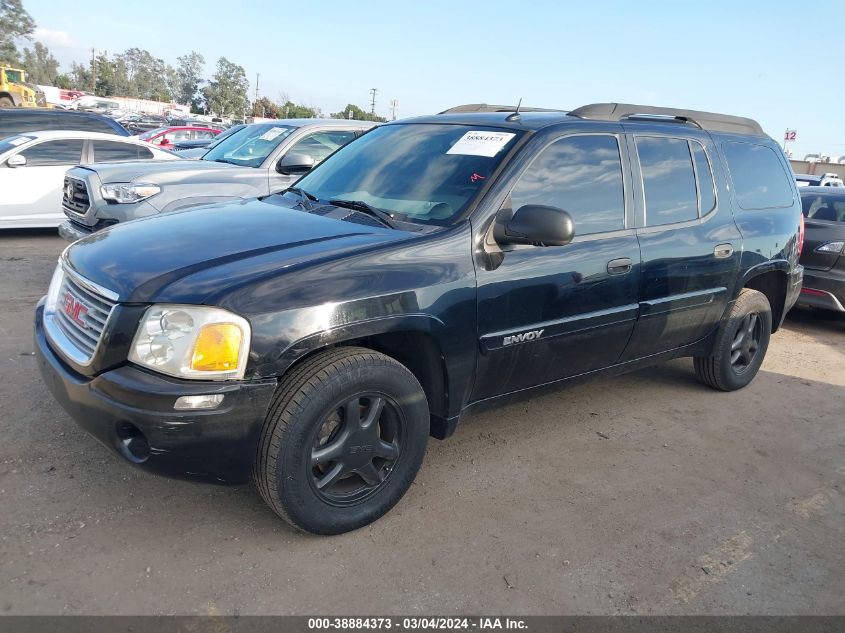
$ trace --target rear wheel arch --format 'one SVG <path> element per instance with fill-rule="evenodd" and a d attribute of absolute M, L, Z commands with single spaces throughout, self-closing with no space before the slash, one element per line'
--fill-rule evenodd
<path fill-rule="evenodd" d="M 788 284 L 788 276 L 785 270 L 777 269 L 770 269 L 751 276 L 744 281 L 743 287 L 755 290 L 765 295 L 771 307 L 772 321 L 772 333 L 777 331 L 783 318 L 786 301 Z"/>

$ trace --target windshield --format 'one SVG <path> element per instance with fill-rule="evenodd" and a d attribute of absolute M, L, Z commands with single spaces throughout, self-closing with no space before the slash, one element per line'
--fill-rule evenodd
<path fill-rule="evenodd" d="M 22 136 L 12 136 L 4 139 L 0 139 L 0 155 L 1 155 L 12 149 L 34 140 L 34 137 Z"/>
<path fill-rule="evenodd" d="M 145 132 L 138 137 L 142 140 L 147 140 L 169 129 L 168 127 L 161 127 Z"/>
<path fill-rule="evenodd" d="M 264 161 L 282 142 L 295 128 L 289 126 L 272 124 L 254 124 L 248 126 L 222 141 L 203 155 L 202 160 L 231 163 L 235 165 L 251 167 L 259 167 Z"/>
<path fill-rule="evenodd" d="M 221 142 L 239 132 L 247 126 L 243 124 L 241 124 L 232 127 L 222 132 L 214 138 L 214 140 L 207 146 L 210 150 L 215 147 L 221 143 Z"/>
<path fill-rule="evenodd" d="M 379 127 L 334 153 L 311 172 L 297 182 L 297 187 L 322 200 L 340 199 L 362 201 L 383 210 L 404 215 L 410 221 L 443 226 L 449 225 L 459 217 L 495 170 L 522 132 L 474 126 L 409 123 Z"/>

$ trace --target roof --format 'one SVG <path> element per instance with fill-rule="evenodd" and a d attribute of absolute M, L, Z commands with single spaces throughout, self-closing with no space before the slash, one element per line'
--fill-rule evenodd
<path fill-rule="evenodd" d="M 330 125 L 347 126 L 352 123 L 354 127 L 368 128 L 377 125 L 377 122 L 354 120 L 326 118 L 297 118 L 295 119 L 276 119 L 269 121 L 265 121 L 254 123 L 248 125 L 283 125 L 293 127 L 303 127 L 311 125 Z"/>
<path fill-rule="evenodd" d="M 87 131 L 63 130 L 49 130 L 45 131 L 23 132 L 12 136 L 20 136 L 31 137 L 38 140 L 43 140 L 67 138 L 100 139 L 136 142 L 143 143 L 135 138 L 122 136 L 115 134 Z"/>
<path fill-rule="evenodd" d="M 807 194 L 820 195 L 820 194 L 845 197 L 845 187 L 825 186 L 804 186 L 797 189 L 801 195 Z"/>
<path fill-rule="evenodd" d="M 702 130 L 758 136 L 766 136 L 761 126 L 754 119 L 701 111 L 618 103 L 601 103 L 585 105 L 570 111 L 535 108 L 520 108 L 516 117 L 517 106 L 490 105 L 481 103 L 475 103 L 452 107 L 433 117 L 421 117 L 404 121 L 419 123 L 446 123 L 472 125 L 484 125 L 523 130 L 535 130 L 558 123 L 572 122 L 576 120 L 614 122 L 635 121 L 692 125 Z"/>

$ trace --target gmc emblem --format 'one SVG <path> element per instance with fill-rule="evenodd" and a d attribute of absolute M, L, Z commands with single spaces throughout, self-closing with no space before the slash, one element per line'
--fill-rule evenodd
<path fill-rule="evenodd" d="M 88 309 L 82 302 L 72 295 L 70 291 L 66 291 L 64 296 L 63 305 L 64 313 L 75 323 L 80 327 L 86 329 L 88 327 L 83 318 L 87 313 Z"/>

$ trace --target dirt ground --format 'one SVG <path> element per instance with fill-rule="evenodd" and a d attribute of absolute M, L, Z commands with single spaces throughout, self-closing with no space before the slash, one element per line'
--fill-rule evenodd
<path fill-rule="evenodd" d="M 688 359 L 618 378 L 599 381 L 470 417 L 446 443 L 432 440 L 420 475 L 398 507 L 372 526 L 335 538 L 296 534 L 267 509 L 252 489 L 211 487 L 163 479 L 135 470 L 110 455 L 66 416 L 42 385 L 32 353 L 32 315 L 65 243 L 44 231 L 0 234 L 0 359 L 4 364 L 0 386 L 0 614 L 574 614 L 659 613 L 845 614 L 845 316 L 795 310 L 773 340 L 762 371 L 747 389 L 726 395 L 697 384 Z"/>

